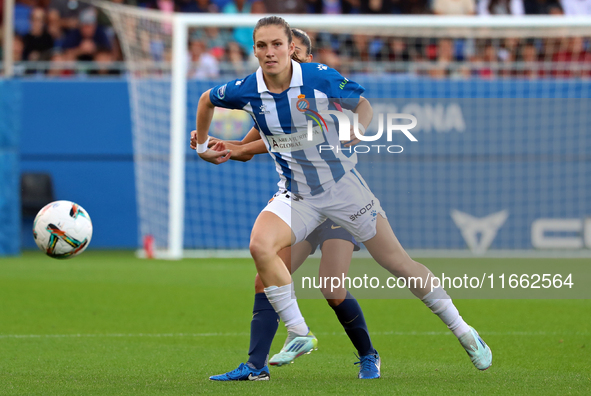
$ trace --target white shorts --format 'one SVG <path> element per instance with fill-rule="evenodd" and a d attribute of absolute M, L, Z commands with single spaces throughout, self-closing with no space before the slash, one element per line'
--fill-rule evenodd
<path fill-rule="evenodd" d="M 295 243 L 301 242 L 321 224 L 329 218 L 353 235 L 357 241 L 362 242 L 369 240 L 376 234 L 376 218 L 380 213 L 385 219 L 386 215 L 379 202 L 360 175 L 354 170 L 352 170 L 325 192 L 315 196 L 307 196 L 303 198 L 296 194 L 286 191 L 276 193 L 263 210 L 274 213 L 290 226 L 296 239 Z"/>

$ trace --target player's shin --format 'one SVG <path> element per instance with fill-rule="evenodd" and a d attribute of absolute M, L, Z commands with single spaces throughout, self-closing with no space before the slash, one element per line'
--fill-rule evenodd
<path fill-rule="evenodd" d="M 458 338 L 462 335 L 470 331 L 470 328 L 460 315 L 458 310 L 445 290 L 440 287 L 434 289 L 422 298 L 422 300 L 428 308 L 442 320 L 454 334 Z"/>
<path fill-rule="evenodd" d="M 355 348 L 357 349 L 359 356 L 363 356 L 376 353 L 375 349 L 373 348 L 364 316 L 361 308 L 356 299 L 347 291 L 346 298 L 339 304 L 335 306 L 331 306 L 340 322 Z"/>
<path fill-rule="evenodd" d="M 281 286 L 272 286 L 265 288 L 265 293 L 269 301 L 287 328 L 287 331 L 297 336 L 303 336 L 307 334 L 309 330 L 307 325 L 299 309 L 293 290 L 293 285 L 291 283 Z"/>
<path fill-rule="evenodd" d="M 251 322 L 250 339 L 249 358 L 248 362 L 252 364 L 255 368 L 260 369 L 267 365 L 267 361 L 273 339 L 278 328 L 279 318 L 273 307 L 268 300 L 265 293 L 257 293 L 255 296 L 253 311 L 253 316 Z"/>

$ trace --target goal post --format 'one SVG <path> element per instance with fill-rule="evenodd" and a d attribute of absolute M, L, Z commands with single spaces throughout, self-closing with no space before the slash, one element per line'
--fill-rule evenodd
<path fill-rule="evenodd" d="M 591 215 L 589 186 L 583 181 L 590 174 L 588 152 L 591 140 L 579 134 L 590 125 L 584 110 L 591 91 L 591 19 L 584 17 L 479 17 L 327 15 L 283 15 L 290 25 L 309 32 L 317 46 L 314 60 L 331 65 L 367 88 L 368 97 L 404 99 L 398 107 L 411 106 L 427 118 L 422 127 L 423 148 L 368 175 L 362 172 L 373 189 L 392 166 L 409 172 L 398 180 L 416 201 L 389 187 L 375 190 L 389 214 L 395 202 L 406 202 L 414 212 L 400 216 L 401 235 L 407 234 L 410 248 L 434 256 L 466 256 L 484 254 L 506 257 L 557 254 L 588 255 L 586 216 Z M 139 247 L 146 236 L 154 237 L 157 257 L 169 258 L 247 255 L 248 237 L 255 218 L 276 187 L 277 177 L 272 163 L 262 155 L 246 164 L 229 163 L 216 167 L 198 160 L 196 154 L 188 149 L 189 133 L 194 127 L 197 102 L 201 93 L 212 87 L 254 72 L 257 65 L 248 59 L 238 63 L 229 56 L 232 47 L 223 48 L 224 56 L 218 55 L 219 75 L 203 77 L 196 72 L 189 53 L 189 41 L 217 42 L 224 31 L 231 38 L 231 29 L 253 28 L 262 15 L 204 14 L 170 14 L 99 1 L 95 3 L 111 18 L 128 64 L 139 223 Z M 215 114 L 211 135 L 238 140 L 252 127 L 250 117 L 222 110 Z M 486 118 L 487 113 L 521 126 L 519 137 L 513 132 L 500 133 L 499 142 L 518 148 L 506 153 L 494 152 L 490 136 L 477 134 L 480 123 L 489 122 L 482 130 L 492 132 L 496 126 L 506 128 L 504 123 Z M 504 219 L 492 237 L 466 231 L 462 224 L 495 215 Z M 470 133 L 455 130 L 445 114 L 454 114 L 459 105 Z M 564 125 L 570 132 L 561 137 L 551 132 L 560 111 L 569 116 Z M 576 219 L 563 239 L 553 237 L 565 219 Z M 423 199 L 426 194 L 441 196 L 445 204 Z M 571 233 L 581 240 L 582 249 L 565 251 L 576 244 Z M 582 41 L 582 56 L 575 59 L 573 50 Z M 439 169 L 450 169 L 438 179 L 429 176 Z M 547 218 L 557 219 L 557 228 L 548 225 Z M 543 118 L 549 122 L 547 130 L 538 124 Z M 443 161 L 430 167 L 435 157 Z M 364 42 L 368 53 L 358 50 Z M 533 128 L 544 129 L 537 136 Z M 511 201 L 524 199 L 518 206 Z M 549 227 L 540 231 L 540 224 Z"/>

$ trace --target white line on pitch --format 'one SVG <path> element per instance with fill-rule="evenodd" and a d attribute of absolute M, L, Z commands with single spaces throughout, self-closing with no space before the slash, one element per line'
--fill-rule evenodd
<path fill-rule="evenodd" d="M 186 337 L 237 337 L 249 336 L 249 333 L 243 332 L 241 333 L 165 333 L 161 334 L 143 333 L 137 333 L 89 334 L 0 334 L 0 338 L 30 339 L 39 338 L 131 338 L 144 337 L 163 338 Z M 484 336 L 589 336 L 590 332 L 528 332 L 515 331 L 511 332 L 479 332 Z M 453 334 L 450 332 L 412 332 L 387 331 L 385 332 L 371 332 L 371 336 L 447 336 Z M 347 335 L 343 332 L 321 332 L 315 334 L 319 336 L 334 336 Z"/>

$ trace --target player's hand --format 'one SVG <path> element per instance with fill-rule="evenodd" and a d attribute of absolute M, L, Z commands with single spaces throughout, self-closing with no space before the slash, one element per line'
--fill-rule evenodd
<path fill-rule="evenodd" d="M 212 163 L 216 165 L 221 164 L 229 160 L 231 156 L 231 152 L 225 145 L 223 141 L 219 141 L 206 151 L 202 153 L 198 154 L 202 159 L 208 162 Z"/>
<path fill-rule="evenodd" d="M 244 150 L 239 146 L 228 142 L 224 142 L 225 147 L 232 153 L 231 158 L 234 158 L 239 156 L 243 154 L 242 151 Z"/>
<path fill-rule="evenodd" d="M 196 150 L 197 146 L 197 132 L 196 130 L 192 130 L 190 136 L 190 147 L 192 150 Z"/>
<path fill-rule="evenodd" d="M 358 138 L 356 136 L 354 132 L 354 127 L 353 124 L 350 128 L 350 141 L 344 143 L 344 147 L 350 147 L 357 144 L 361 142 L 362 141 Z M 364 135 L 364 131 L 363 133 L 361 129 L 359 130 L 359 134 Z"/>
<path fill-rule="evenodd" d="M 227 143 L 222 140 L 211 136 L 210 135 L 208 146 L 209 148 L 213 147 L 216 143 L 221 142 Z"/>

